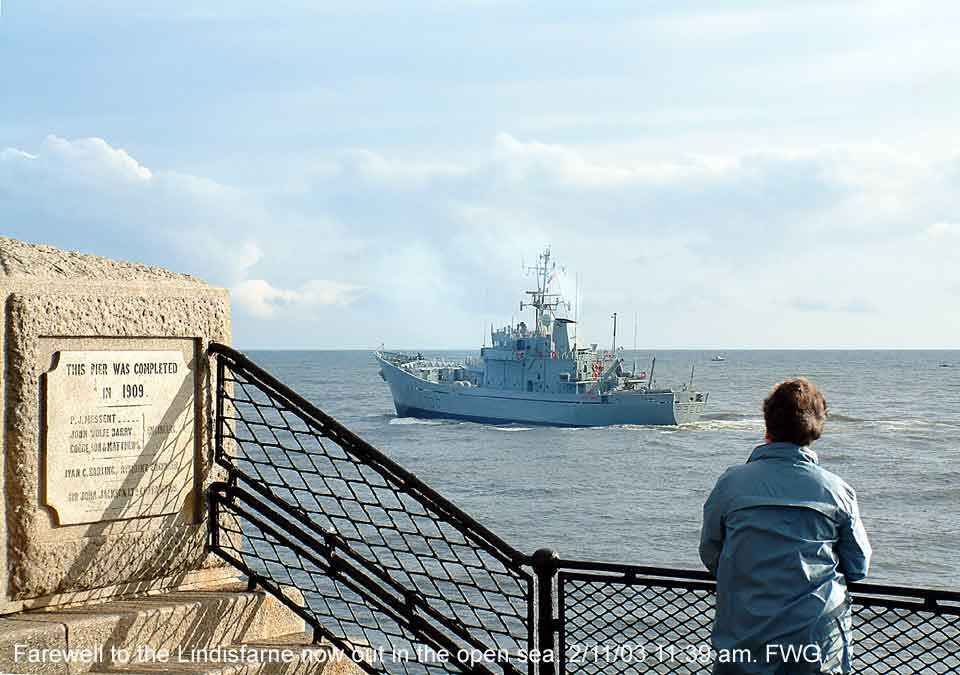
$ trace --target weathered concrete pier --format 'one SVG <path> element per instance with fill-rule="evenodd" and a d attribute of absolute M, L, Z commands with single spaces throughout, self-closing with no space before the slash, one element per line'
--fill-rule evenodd
<path fill-rule="evenodd" d="M 0 359 L 3 461 L 0 538 L 0 673 L 223 672 L 223 660 L 257 652 L 273 664 L 242 661 L 239 672 L 334 673 L 356 668 L 328 647 L 309 647 L 314 634 L 304 632 L 304 622 L 275 598 L 237 581 L 237 571 L 209 552 L 206 488 L 222 475 L 213 463 L 212 434 L 214 376 L 205 353 L 209 342 L 230 343 L 230 306 L 227 292 L 185 274 L 0 238 L 0 295 L 3 301 Z"/>

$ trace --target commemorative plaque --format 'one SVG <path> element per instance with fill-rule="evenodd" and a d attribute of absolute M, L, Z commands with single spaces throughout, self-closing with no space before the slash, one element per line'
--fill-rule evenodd
<path fill-rule="evenodd" d="M 193 378 L 180 350 L 128 351 L 59 351 L 53 369 L 46 374 L 45 496 L 47 505 L 56 511 L 60 525 L 155 516 L 179 512 L 194 486 L 195 439 Z"/>

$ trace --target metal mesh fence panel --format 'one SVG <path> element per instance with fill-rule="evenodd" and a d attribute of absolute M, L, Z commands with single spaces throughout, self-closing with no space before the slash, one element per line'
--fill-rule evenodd
<path fill-rule="evenodd" d="M 221 524 L 220 548 L 265 579 L 304 589 L 305 608 L 345 641 L 362 635 L 372 648 L 392 652 L 416 653 L 416 647 L 441 647 L 418 622 L 426 622 L 446 635 L 459 650 L 500 650 L 514 657 L 529 647 L 531 577 L 522 567 L 523 555 L 511 549 L 413 476 L 251 364 L 219 357 L 217 460 L 229 469 L 232 482 L 284 514 L 302 530 L 335 546 L 340 556 L 378 585 L 366 598 L 343 592 L 343 586 L 323 578 L 323 566 L 305 566 L 296 549 L 308 550 L 292 539 L 287 545 L 274 540 L 249 518 L 239 518 L 240 526 Z M 403 597 L 407 609 L 399 608 L 399 615 L 418 617 L 406 627 L 381 620 L 382 607 L 375 611 L 369 604 L 376 595 Z M 493 672 L 518 672 L 527 668 L 502 662 L 485 666 Z M 382 672 L 414 672 L 409 664 L 382 665 Z M 439 666 L 441 672 L 468 672 L 455 662 Z"/>
<path fill-rule="evenodd" d="M 565 660 L 562 671 L 565 675 L 657 673 L 704 674 L 712 671 L 713 659 L 710 643 L 715 597 L 713 582 L 679 578 L 671 579 L 560 571 L 559 577 L 561 644 Z M 928 675 L 960 672 L 960 602 L 934 599 L 954 593 L 900 589 L 855 585 L 852 611 L 854 671 L 860 675 Z"/>
<path fill-rule="evenodd" d="M 412 675 L 432 675 L 440 673 L 494 672 L 488 669 L 474 670 L 469 662 L 458 662 L 459 643 L 455 634 L 425 615 L 421 615 L 400 589 L 383 583 L 368 572 L 357 567 L 336 547 L 314 540 L 311 535 L 274 513 L 265 517 L 258 509 L 263 507 L 244 493 L 226 489 L 221 497 L 215 497 L 219 524 L 218 549 L 220 555 L 255 578 L 256 582 L 283 599 L 288 606 L 315 626 L 317 637 L 332 642 L 370 673 L 400 673 Z"/>
<path fill-rule="evenodd" d="M 712 661 L 709 651 L 702 650 L 709 646 L 713 614 L 714 591 L 708 583 L 696 584 L 692 587 L 676 586 L 670 582 L 645 580 L 630 584 L 608 576 L 560 572 L 559 579 L 560 607 L 562 630 L 561 650 L 565 659 L 565 673 L 605 674 L 660 673 L 710 673 Z"/>
<path fill-rule="evenodd" d="M 960 606 L 941 607 L 937 609 L 918 607 L 892 607 L 875 604 L 854 604 L 853 611 L 855 672 L 871 675 L 918 675 L 956 673 L 960 672 Z"/>

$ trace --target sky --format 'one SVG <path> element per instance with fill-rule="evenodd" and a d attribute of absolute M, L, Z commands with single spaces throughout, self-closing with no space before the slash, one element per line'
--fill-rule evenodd
<path fill-rule="evenodd" d="M 0 233 L 33 242 L 167 267 L 231 289 L 235 343 L 242 348 L 478 348 L 490 326 L 519 318 L 519 300 L 534 281 L 522 271 L 547 244 L 565 271 L 561 283 L 571 300 L 579 277 L 581 341 L 609 342 L 611 312 L 619 312 L 624 346 L 632 347 L 635 320 L 640 348 L 959 348 L 960 308 L 960 4 L 953 2 L 584 2 L 491 0 L 378 2 L 226 1 L 2 0 L 0 24 Z"/>

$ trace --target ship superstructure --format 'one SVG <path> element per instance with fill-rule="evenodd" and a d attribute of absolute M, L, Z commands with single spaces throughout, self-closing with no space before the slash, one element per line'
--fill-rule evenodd
<path fill-rule="evenodd" d="M 561 314 L 569 313 L 570 306 L 559 293 L 550 290 L 558 270 L 547 247 L 530 271 L 536 276 L 537 288 L 526 292 L 526 299 L 520 303 L 521 312 L 531 310 L 531 326 L 524 321 L 491 331 L 491 346 L 481 348 L 480 357 L 457 362 L 384 351 L 376 352 L 382 378 L 389 384 L 397 412 L 399 416 L 453 418 L 495 423 L 522 423 L 570 426 L 601 426 L 621 424 L 673 425 L 696 420 L 702 413 L 709 395 L 695 390 L 692 382 L 677 389 L 657 387 L 654 379 L 655 359 L 649 372 L 628 371 L 616 348 L 616 314 L 614 318 L 614 341 L 612 351 L 598 350 L 596 344 L 581 348 L 576 341 L 576 321 Z"/>

